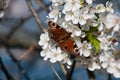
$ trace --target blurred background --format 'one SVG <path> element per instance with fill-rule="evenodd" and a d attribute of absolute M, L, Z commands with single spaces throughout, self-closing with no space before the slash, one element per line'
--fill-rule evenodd
<path fill-rule="evenodd" d="M 41 49 L 40 48 L 38 45 L 39 37 L 42 31 L 39 28 L 36 22 L 27 5 L 25 0 L 7 0 L 7 7 L 5 10 L 5 15 L 1 18 L 0 19 L 0 80 L 58 80 L 58 79 L 53 71 L 47 61 L 43 61 L 40 55 L 39 54 Z M 82 67 L 79 66 L 79 63 L 76 64 L 75 70 L 72 76 L 72 80 L 120 80 L 115 78 L 104 70 L 97 71 L 97 70 L 93 72 L 88 71 L 86 68 Z M 46 17 L 48 14 L 45 10 L 36 3 L 35 0 L 31 0 L 32 3 L 42 21 L 43 25 L 47 28 Z M 113 2 L 115 11 L 119 14 L 120 10 L 120 0 L 96 0 L 96 3 L 106 3 L 104 2 L 109 1 Z M 58 73 L 62 79 L 62 80 L 66 80 L 66 79 L 58 63 L 54 63 L 56 64 L 52 64 L 52 65 Z M 47 10 L 49 9 L 50 1 L 51 0 L 40 0 L 41 3 L 45 5 Z M 0 4 L 3 1 L 5 0 L 0 0 Z M 119 48 L 117 52 L 119 52 Z"/>

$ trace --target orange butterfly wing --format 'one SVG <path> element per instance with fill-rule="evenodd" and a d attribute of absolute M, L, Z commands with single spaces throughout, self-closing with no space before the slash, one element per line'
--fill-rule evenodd
<path fill-rule="evenodd" d="M 61 48 L 65 50 L 67 50 L 67 52 L 72 53 L 70 52 L 74 52 L 73 51 L 74 46 L 73 48 L 74 44 L 73 46 L 74 42 L 71 38 L 66 39 L 68 40 L 62 41 L 58 43 Z"/>
<path fill-rule="evenodd" d="M 64 31 L 66 30 L 60 27 L 60 26 L 55 23 L 51 21 L 49 21 L 48 24 L 50 26 L 49 31 L 51 38 L 57 42 L 58 42 L 58 44 L 62 50 L 67 51 L 67 52 L 72 54 L 76 56 L 77 55 L 79 54 L 79 51 L 76 45 L 74 40 L 71 36 L 71 33 L 69 33 L 66 31 Z"/>
<path fill-rule="evenodd" d="M 62 28 L 58 25 L 51 21 L 49 21 L 48 24 L 50 26 L 49 31 L 51 38 L 55 40 L 57 42 L 59 42 L 61 39 L 62 41 L 62 39 L 66 34 L 67 32 Z"/>

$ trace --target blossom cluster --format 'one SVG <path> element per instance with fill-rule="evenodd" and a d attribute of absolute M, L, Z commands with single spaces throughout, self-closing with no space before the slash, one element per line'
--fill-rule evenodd
<path fill-rule="evenodd" d="M 94 71 L 94 70 L 103 68 L 107 70 L 107 72 L 113 74 L 116 78 L 120 78 L 120 60 L 116 55 L 114 52 L 115 52 L 119 44 L 118 37 L 120 35 L 118 35 L 120 28 L 120 20 L 119 16 L 115 13 L 113 7 L 112 9 L 113 4 L 110 2 L 106 2 L 106 5 L 100 4 L 93 5 L 93 0 L 51 0 L 52 3 L 50 7 L 50 11 L 47 17 L 49 21 L 52 21 L 59 25 L 66 30 L 66 31 L 71 33 L 71 36 L 74 40 L 79 50 L 79 54 L 77 59 L 82 57 L 84 59 L 79 59 L 84 63 L 82 64 L 87 66 L 89 70 Z M 41 34 L 39 44 L 42 48 L 43 49 L 40 54 L 43 58 L 45 60 L 50 60 L 51 63 L 60 62 L 66 63 L 68 64 L 68 68 L 71 64 L 72 60 L 69 55 L 71 55 L 70 54 L 62 50 L 55 41 L 51 39 L 48 33 L 50 32 L 46 32 L 46 33 Z"/>

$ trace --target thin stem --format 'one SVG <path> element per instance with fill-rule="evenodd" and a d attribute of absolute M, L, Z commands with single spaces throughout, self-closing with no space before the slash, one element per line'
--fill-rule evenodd
<path fill-rule="evenodd" d="M 41 0 L 35 0 L 37 4 L 41 7 L 47 12 L 49 12 L 48 8 L 43 4 Z"/>
<path fill-rule="evenodd" d="M 58 62 L 59 65 L 65 76 L 67 75 L 67 72 L 64 66 L 61 62 Z"/>
<path fill-rule="evenodd" d="M 46 30 L 42 24 L 41 19 L 40 20 L 39 16 L 33 7 L 30 1 L 31 0 L 26 0 L 27 4 L 33 15 L 40 29 L 44 32 L 46 32 Z"/>
<path fill-rule="evenodd" d="M 16 59 L 14 55 L 12 55 L 12 53 L 9 48 L 8 49 L 6 45 L 6 49 L 8 54 L 11 58 L 13 61 L 17 63 L 18 67 L 23 74 L 26 78 L 27 80 L 31 80 L 30 79 L 27 74 L 27 73 L 24 69 L 20 64 L 18 60 Z"/>
<path fill-rule="evenodd" d="M 14 28 L 13 28 L 7 36 L 7 39 L 10 40 L 11 38 L 14 34 L 14 33 L 22 26 L 20 25 L 24 23 L 24 19 L 21 19 L 20 23 Z"/>
<path fill-rule="evenodd" d="M 74 60 L 70 69 L 70 73 L 68 72 L 67 76 L 67 80 L 71 80 L 72 75 L 74 71 L 76 63 L 76 60 Z"/>
<path fill-rule="evenodd" d="M 28 50 L 23 53 L 18 59 L 18 61 L 19 61 L 26 57 L 29 53 L 33 52 L 33 51 L 35 47 L 33 46 L 31 46 Z"/>
<path fill-rule="evenodd" d="M 11 30 L 7 36 L 7 39 L 10 40 L 11 38 L 22 25 L 31 18 L 32 18 L 32 15 L 30 15 L 20 20 L 19 24 L 18 24 Z M 41 10 L 42 9 L 38 9 L 37 12 L 40 12 Z M 8 19 L 8 18 L 7 17 L 7 19 Z"/>
<path fill-rule="evenodd" d="M 2 61 L 1 56 L 0 58 L 0 67 L 3 71 L 4 73 L 7 78 L 7 79 L 12 80 L 13 80 L 13 78 L 9 73 L 5 67 L 3 62 Z"/>
<path fill-rule="evenodd" d="M 90 80 L 95 80 L 95 76 L 93 72 L 88 70 L 87 68 L 87 72 Z"/>
<path fill-rule="evenodd" d="M 59 80 L 62 80 L 60 76 L 58 74 L 54 67 L 50 64 L 52 63 L 49 63 L 50 66 L 53 71 Z"/>
<path fill-rule="evenodd" d="M 108 74 L 108 80 L 112 80 L 111 75 L 112 74 Z"/>

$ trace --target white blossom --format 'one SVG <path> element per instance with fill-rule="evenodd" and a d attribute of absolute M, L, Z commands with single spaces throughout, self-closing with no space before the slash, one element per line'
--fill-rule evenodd
<path fill-rule="evenodd" d="M 113 77 L 120 78 L 120 70 L 117 71 L 117 72 L 113 74 L 115 76 Z"/>
<path fill-rule="evenodd" d="M 61 3 L 61 4 L 65 1 L 63 0 L 51 0 L 52 3 Z"/>
<path fill-rule="evenodd" d="M 65 15 L 65 21 L 75 20 L 74 19 L 76 14 L 74 13 L 76 12 L 70 11 L 66 11 L 68 12 L 63 11 L 63 12 Z"/>
<path fill-rule="evenodd" d="M 71 21 L 75 24 L 79 24 L 78 23 L 82 25 L 84 25 L 86 22 L 85 16 L 86 17 L 82 11 L 75 11 L 76 17 Z"/>
<path fill-rule="evenodd" d="M 114 58 L 111 52 L 109 51 L 107 51 L 103 53 L 99 56 L 99 59 L 101 63 L 103 68 L 107 68 L 111 62 L 114 62 Z"/>
<path fill-rule="evenodd" d="M 51 17 L 52 21 L 57 22 L 58 18 L 61 17 L 61 14 L 58 8 L 54 8 L 56 9 L 52 9 L 50 13 L 48 14 L 49 16 L 50 19 Z"/>
<path fill-rule="evenodd" d="M 119 64 L 118 63 L 119 63 L 119 60 L 118 61 L 115 61 L 114 57 L 113 57 L 112 53 L 110 51 L 107 51 L 106 53 L 103 53 L 99 56 L 99 59 L 101 63 L 101 65 L 103 68 L 106 68 L 107 72 L 114 75 L 116 78 L 120 78 L 120 75 L 119 76 L 120 72 L 118 67 L 119 67 Z M 108 53 L 108 54 L 107 54 Z"/>
<path fill-rule="evenodd" d="M 51 55 L 50 62 L 55 63 L 57 61 L 62 61 L 63 58 L 62 51 L 59 47 L 57 48 L 55 48 L 51 49 L 50 53 Z"/>
<path fill-rule="evenodd" d="M 99 64 L 96 62 L 92 62 L 92 64 L 87 68 L 91 71 L 94 71 L 96 69 L 100 69 L 101 68 Z"/>
<path fill-rule="evenodd" d="M 106 36 L 101 36 L 99 37 L 98 38 L 99 42 L 100 40 L 100 48 L 106 51 L 107 50 L 109 49 L 109 45 L 111 44 L 108 40 Z"/>
<path fill-rule="evenodd" d="M 104 26 L 102 22 L 100 22 L 100 26 L 99 26 L 98 30 L 101 31 L 104 29 Z"/>
<path fill-rule="evenodd" d="M 96 17 L 94 13 L 95 13 L 93 6 L 89 5 L 90 6 L 87 6 L 83 9 L 75 11 L 74 12 L 76 16 L 75 17 L 72 21 L 74 24 L 78 24 L 79 22 L 80 25 L 84 25 L 88 22 L 87 21 L 91 21 L 95 19 L 96 19 Z M 89 24 L 90 23 L 88 23 L 88 24 Z"/>
<path fill-rule="evenodd" d="M 107 1 L 106 4 L 106 11 L 112 13 L 114 13 L 114 9 L 113 8 L 112 9 L 113 5 L 111 2 Z"/>
<path fill-rule="evenodd" d="M 91 48 L 92 48 L 90 43 L 87 43 L 87 41 L 85 41 L 81 44 L 80 51 L 80 55 L 82 55 L 86 57 L 89 57 L 91 53 Z"/>
<path fill-rule="evenodd" d="M 63 52 L 66 54 L 63 54 L 63 61 L 62 62 L 67 64 L 67 68 L 71 68 L 70 67 L 72 64 L 72 62 L 69 58 L 67 54 L 68 53 Z"/>
<path fill-rule="evenodd" d="M 120 69 L 120 61 L 117 61 L 117 68 Z"/>
<path fill-rule="evenodd" d="M 105 12 L 105 6 L 102 4 L 98 4 L 96 7 L 98 13 L 100 13 L 103 12 L 101 13 Z"/>
<path fill-rule="evenodd" d="M 114 9 L 112 8 L 113 4 L 111 2 L 107 1 L 106 4 L 106 6 L 102 5 L 104 4 L 99 4 L 96 6 L 96 10 L 98 13 L 102 13 L 107 12 L 114 13 Z"/>
<path fill-rule="evenodd" d="M 62 27 L 66 29 L 66 31 L 67 31 L 73 34 L 70 35 L 73 37 L 77 37 L 81 35 L 81 30 L 77 27 L 79 26 L 75 26 L 75 25 L 71 23 L 63 22 L 62 25 Z"/>
<path fill-rule="evenodd" d="M 67 0 L 64 6 L 64 11 L 72 11 L 79 10 L 80 6 L 81 8 L 80 1 L 78 0 Z"/>
<path fill-rule="evenodd" d="M 113 74 L 116 72 L 117 72 L 117 68 L 114 66 L 115 67 L 110 66 L 107 68 L 107 72 Z"/>
<path fill-rule="evenodd" d="M 50 39 L 48 35 L 48 33 L 44 33 L 42 34 L 41 34 L 40 38 L 39 45 L 42 46 L 43 49 L 49 48 L 48 47 Z"/>
<path fill-rule="evenodd" d="M 85 0 L 88 4 L 92 4 L 93 1 L 91 0 Z"/>
<path fill-rule="evenodd" d="M 105 23 L 105 27 L 108 29 L 113 28 L 114 31 L 119 31 L 120 27 L 120 20 L 118 16 L 114 14 L 108 14 L 106 17 Z"/>
<path fill-rule="evenodd" d="M 70 36 L 74 37 L 77 37 L 81 35 L 81 30 L 76 28 L 75 27 L 72 31 L 72 35 Z"/>
<path fill-rule="evenodd" d="M 45 59 L 45 61 L 49 59 L 50 58 L 51 58 L 50 50 L 48 49 L 44 49 L 40 52 L 41 58 L 42 56 L 44 61 Z"/>

